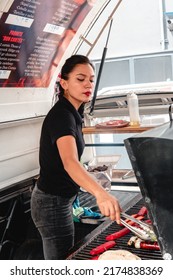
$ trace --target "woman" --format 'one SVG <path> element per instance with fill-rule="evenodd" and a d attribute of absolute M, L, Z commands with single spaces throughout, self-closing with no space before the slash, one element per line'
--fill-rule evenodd
<path fill-rule="evenodd" d="M 119 223 L 120 219 L 120 207 L 117 200 L 102 188 L 89 174 L 81 164 L 80 160 L 84 147 L 84 142 L 82 132 L 82 118 L 79 112 L 84 103 L 89 102 L 94 86 L 94 70 L 93 66 L 87 57 L 80 55 L 72 55 L 65 63 L 62 68 L 59 90 L 60 89 L 59 101 L 54 105 L 45 118 L 42 129 L 40 143 L 40 176 L 37 182 L 37 186 L 33 190 L 31 201 L 31 211 L 33 220 L 40 233 L 42 238 L 44 255 L 45 259 L 66 259 L 69 249 L 73 246 L 74 240 L 74 227 L 72 213 L 72 204 L 76 197 L 80 187 L 95 196 L 99 208 L 102 214 Z"/>

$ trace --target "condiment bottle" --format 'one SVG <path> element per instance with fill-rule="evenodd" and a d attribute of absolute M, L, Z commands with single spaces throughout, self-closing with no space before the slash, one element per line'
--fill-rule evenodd
<path fill-rule="evenodd" d="M 133 126 L 139 126 L 140 124 L 139 108 L 138 99 L 137 95 L 135 93 L 131 93 L 127 95 L 127 100 L 129 112 L 130 120 L 130 125 Z"/>

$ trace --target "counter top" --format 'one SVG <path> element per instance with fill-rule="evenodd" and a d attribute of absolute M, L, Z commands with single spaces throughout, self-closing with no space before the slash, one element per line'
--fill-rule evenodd
<path fill-rule="evenodd" d="M 148 127 L 142 126 L 137 127 L 131 126 L 127 126 L 119 128 L 110 128 L 112 127 L 104 128 L 100 128 L 93 126 L 83 127 L 83 133 L 86 134 L 102 134 L 107 133 L 105 134 L 114 133 L 138 133 L 146 131 L 150 129 L 154 128 L 154 126 L 146 126 Z"/>

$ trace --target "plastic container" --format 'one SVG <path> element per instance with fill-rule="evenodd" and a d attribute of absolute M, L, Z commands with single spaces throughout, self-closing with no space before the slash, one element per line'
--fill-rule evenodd
<path fill-rule="evenodd" d="M 112 173 L 112 169 L 115 169 L 116 166 L 121 156 L 122 155 L 105 155 L 103 156 L 97 156 L 92 159 L 88 164 L 88 170 L 93 177 L 98 183 L 102 185 L 105 190 L 110 191 L 111 189 Z M 103 169 L 101 168 L 104 167 Z"/>
<path fill-rule="evenodd" d="M 117 164 L 120 159 L 121 155 L 104 155 L 102 156 L 96 156 L 91 160 L 89 161 L 88 166 L 94 167 L 106 165 L 111 166 L 112 169 L 115 169 Z"/>

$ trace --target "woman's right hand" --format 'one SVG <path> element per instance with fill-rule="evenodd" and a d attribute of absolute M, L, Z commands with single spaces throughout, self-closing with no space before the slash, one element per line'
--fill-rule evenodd
<path fill-rule="evenodd" d="M 105 191 L 101 191 L 96 197 L 96 201 L 99 208 L 101 212 L 104 216 L 109 217 L 112 221 L 116 220 L 117 223 L 120 224 L 120 216 L 121 208 L 117 199 L 113 196 L 107 192 Z"/>

